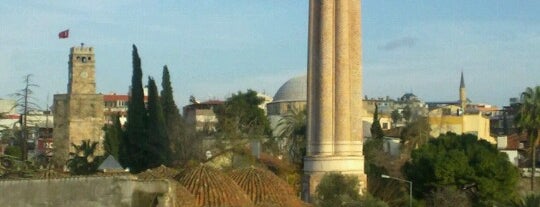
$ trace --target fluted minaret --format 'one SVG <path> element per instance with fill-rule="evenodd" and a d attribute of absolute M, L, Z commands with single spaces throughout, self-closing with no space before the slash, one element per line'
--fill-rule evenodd
<path fill-rule="evenodd" d="M 309 201 L 321 179 L 327 172 L 338 172 L 358 176 L 362 190 L 366 188 L 366 177 L 364 173 L 364 159 L 362 151 L 362 144 L 363 140 L 361 114 L 362 103 L 361 94 L 361 34 L 360 23 L 361 5 L 360 0 L 310 0 L 309 17 L 308 72 L 308 98 L 307 102 L 308 112 L 308 138 L 307 155 L 304 160 L 303 200 Z"/>
<path fill-rule="evenodd" d="M 459 93 L 460 97 L 459 102 L 460 100 L 460 106 L 462 107 L 463 111 L 465 111 L 467 104 L 466 92 L 465 88 L 465 84 L 463 72 L 461 72 L 461 79 Z"/>

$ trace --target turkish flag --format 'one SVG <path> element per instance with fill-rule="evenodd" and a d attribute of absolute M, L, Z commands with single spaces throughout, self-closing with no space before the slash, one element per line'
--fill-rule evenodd
<path fill-rule="evenodd" d="M 67 30 L 65 30 L 59 33 L 58 35 L 60 39 L 68 38 L 69 34 L 69 29 Z"/>

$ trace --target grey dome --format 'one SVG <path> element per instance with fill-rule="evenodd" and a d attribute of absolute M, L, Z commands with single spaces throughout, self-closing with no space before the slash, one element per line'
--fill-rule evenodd
<path fill-rule="evenodd" d="M 279 88 L 273 98 L 273 102 L 294 101 L 306 101 L 307 99 L 307 77 L 308 76 L 304 75 L 303 76 L 295 77 L 289 80 Z"/>

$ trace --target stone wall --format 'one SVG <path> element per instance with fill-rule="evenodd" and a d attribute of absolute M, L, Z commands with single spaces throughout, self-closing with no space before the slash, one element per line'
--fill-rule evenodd
<path fill-rule="evenodd" d="M 2 196 L 0 196 L 0 206 L 27 207 L 69 207 L 73 206 L 84 207 L 106 207 L 110 206 L 125 207 L 145 207 L 149 206 L 170 207 L 174 207 L 176 201 L 174 183 L 167 180 L 148 180 L 142 181 L 130 176 L 116 176 L 112 177 L 79 177 L 56 179 L 24 180 L 8 180 L 0 181 L 0 189 L 2 189 Z"/>

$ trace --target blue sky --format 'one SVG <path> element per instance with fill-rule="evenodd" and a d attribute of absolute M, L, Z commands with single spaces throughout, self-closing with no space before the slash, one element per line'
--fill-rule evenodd
<path fill-rule="evenodd" d="M 272 96 L 285 80 L 306 73 L 308 0 L 181 0 L 147 1 L 107 0 L 67 2 L 66 1 L 22 1 L 0 4 L 0 80 L 2 87 L 0 98 L 9 98 L 8 94 L 24 87 L 21 80 L 25 74 L 34 74 L 33 82 L 41 86 L 35 90 L 38 105 L 45 106 L 48 93 L 52 104 L 52 94 L 67 92 L 67 65 L 69 48 L 84 43 L 95 48 L 96 54 L 97 90 L 102 93 L 127 93 L 131 77 L 131 44 L 137 44 L 142 61 L 144 76 L 152 76 L 160 82 L 163 65 L 168 65 L 178 106 L 186 104 L 191 94 L 201 100 L 214 98 L 223 99 L 232 93 L 250 88 Z M 533 1 L 475 0 L 435 1 L 403 0 L 388 1 L 364 0 L 362 4 L 363 56 L 363 93 L 369 97 L 398 97 L 407 92 L 412 92 L 426 101 L 457 101 L 460 72 L 464 71 L 468 97 L 474 102 L 505 105 L 510 97 L 517 97 L 525 88 L 538 85 L 540 80 L 540 3 Z M 58 32 L 70 28 L 70 38 L 58 39 Z"/>

